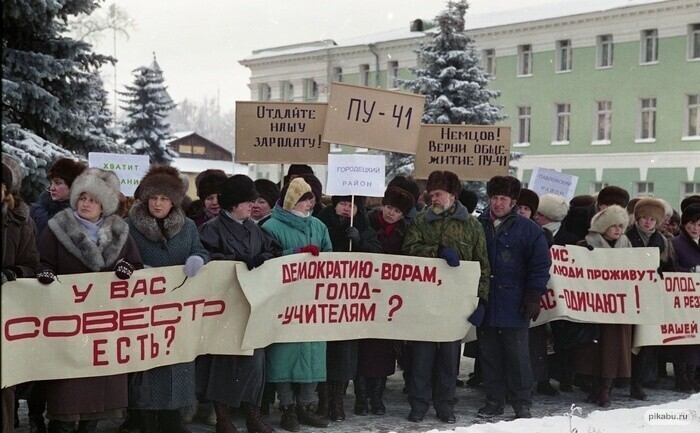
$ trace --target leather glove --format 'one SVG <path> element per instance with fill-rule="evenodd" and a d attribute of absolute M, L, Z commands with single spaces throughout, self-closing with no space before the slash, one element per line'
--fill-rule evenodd
<path fill-rule="evenodd" d="M 254 267 L 256 268 L 264 264 L 268 257 L 264 254 L 258 254 L 253 257 L 252 260 Z"/>
<path fill-rule="evenodd" d="M 458 267 L 460 264 L 459 256 L 457 252 L 453 249 L 449 247 L 441 246 L 438 250 L 438 255 L 442 258 L 447 262 L 449 266 L 454 267 Z"/>
<path fill-rule="evenodd" d="M 358 244 L 361 242 L 361 238 L 359 230 L 356 228 L 351 226 L 346 229 L 346 234 L 347 238 L 351 240 L 353 243 Z"/>
<path fill-rule="evenodd" d="M 526 320 L 530 321 L 534 321 L 538 318 L 540 311 L 540 300 L 542 295 L 538 291 L 531 289 L 525 290 L 525 293 L 520 308 L 520 312 Z"/>
<path fill-rule="evenodd" d="M 663 271 L 661 266 L 660 265 L 657 269 L 657 273 L 659 274 L 660 278 L 664 279 L 664 276 Z"/>
<path fill-rule="evenodd" d="M 188 257 L 184 266 L 184 272 L 187 277 L 191 277 L 195 276 L 197 272 L 201 269 L 204 264 L 204 260 L 201 256 L 193 255 Z"/>
<path fill-rule="evenodd" d="M 2 283 L 5 283 L 9 281 L 13 281 L 17 279 L 17 274 L 10 268 L 6 268 L 2 270 Z"/>
<path fill-rule="evenodd" d="M 50 284 L 54 282 L 56 278 L 56 275 L 49 269 L 44 269 L 40 271 L 36 274 L 38 281 L 42 284 Z"/>
<path fill-rule="evenodd" d="M 595 248 L 591 245 L 586 245 L 586 247 L 589 251 L 593 251 L 594 249 Z"/>
<path fill-rule="evenodd" d="M 133 265 L 122 259 L 117 264 L 115 270 L 115 275 L 120 279 L 124 280 L 130 278 L 134 271 Z"/>
<path fill-rule="evenodd" d="M 320 250 L 318 246 L 311 244 L 308 245 L 303 247 L 295 247 L 293 250 L 294 253 L 310 253 L 314 256 L 318 256 L 320 252 Z"/>
<path fill-rule="evenodd" d="M 488 303 L 480 298 L 476 310 L 471 314 L 467 320 L 471 324 L 476 327 L 480 327 L 482 324 L 485 317 L 486 310 Z"/>

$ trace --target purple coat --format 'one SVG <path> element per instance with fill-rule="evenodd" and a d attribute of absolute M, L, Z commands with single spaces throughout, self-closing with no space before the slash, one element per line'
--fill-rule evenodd
<path fill-rule="evenodd" d="M 691 239 L 683 228 L 682 228 L 679 235 L 671 239 L 671 242 L 675 251 L 676 257 L 676 270 L 679 272 L 692 272 L 693 269 L 698 270 L 700 265 L 700 246 Z"/>

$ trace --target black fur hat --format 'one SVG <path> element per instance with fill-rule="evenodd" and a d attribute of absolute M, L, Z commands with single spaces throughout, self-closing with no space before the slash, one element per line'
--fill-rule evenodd
<path fill-rule="evenodd" d="M 413 197 L 409 192 L 395 186 L 387 187 L 381 204 L 392 206 L 400 210 L 403 214 L 407 214 L 412 209 L 415 204 Z"/>
<path fill-rule="evenodd" d="M 253 181 L 249 176 L 238 174 L 228 178 L 221 183 L 221 191 L 218 196 L 218 201 L 222 209 L 230 211 L 235 206 L 241 203 L 254 201 L 259 197 Z"/>
<path fill-rule="evenodd" d="M 597 199 L 597 203 L 609 206 L 612 205 L 617 205 L 626 208 L 630 198 L 629 193 L 625 189 L 615 186 L 611 186 L 604 187 L 598 194 Z"/>
<path fill-rule="evenodd" d="M 692 195 L 683 199 L 680 204 L 681 212 L 682 213 L 686 207 L 692 204 L 699 203 L 700 203 L 700 195 Z"/>
<path fill-rule="evenodd" d="M 87 167 L 86 165 L 78 161 L 68 158 L 61 158 L 56 161 L 47 172 L 47 179 L 51 180 L 55 178 L 61 178 L 70 188 L 77 177 L 84 172 Z"/>
<path fill-rule="evenodd" d="M 428 193 L 436 189 L 440 189 L 451 194 L 456 198 L 458 198 L 461 191 L 461 183 L 457 175 L 453 172 L 436 170 L 429 174 L 427 182 L 426 190 Z"/>
<path fill-rule="evenodd" d="M 522 188 L 517 199 L 517 204 L 526 206 L 530 209 L 533 217 L 537 213 L 539 205 L 539 196 L 533 191 L 529 189 Z"/>
<path fill-rule="evenodd" d="M 520 181 L 516 178 L 512 176 L 494 176 L 487 182 L 487 194 L 489 198 L 495 195 L 507 196 L 515 200 L 517 200 L 520 193 L 521 185 Z"/>
<path fill-rule="evenodd" d="M 134 197 L 140 200 L 146 202 L 153 196 L 159 194 L 167 196 L 175 207 L 180 207 L 184 198 L 185 193 L 182 179 L 179 172 L 176 168 L 163 164 L 153 164 L 140 182 Z"/>
<path fill-rule="evenodd" d="M 227 176 L 223 170 L 215 169 L 207 169 L 199 174 L 195 179 L 195 184 L 197 192 L 197 196 L 202 200 L 205 200 L 209 195 L 221 193 L 221 185 L 223 181 L 227 179 Z"/>
<path fill-rule="evenodd" d="M 417 202 L 421 194 L 419 185 L 415 182 L 401 175 L 397 175 L 389 182 L 387 187 L 395 186 L 409 192 L 413 197 L 415 202 Z"/>
<path fill-rule="evenodd" d="M 260 198 L 264 199 L 270 207 L 274 207 L 280 196 L 280 190 L 278 186 L 273 182 L 267 179 L 258 179 L 254 181 L 255 188 L 258 193 Z"/>
<path fill-rule="evenodd" d="M 700 217 L 700 202 L 696 202 L 687 205 L 683 210 L 681 218 L 681 224 L 684 226 L 689 222 L 697 221 Z"/>
<path fill-rule="evenodd" d="M 364 210 L 366 202 L 366 197 L 357 195 L 354 198 L 354 204 L 357 208 L 358 212 Z M 345 201 L 350 202 L 352 198 L 350 195 L 345 196 L 331 196 L 333 208 L 340 202 Z"/>

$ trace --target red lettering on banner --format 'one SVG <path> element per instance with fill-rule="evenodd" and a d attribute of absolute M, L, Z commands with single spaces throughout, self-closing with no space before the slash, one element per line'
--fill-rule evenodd
<path fill-rule="evenodd" d="M 100 355 L 106 354 L 106 350 L 98 348 L 107 343 L 107 339 L 96 339 L 93 343 L 93 366 L 101 366 L 108 365 L 110 361 L 104 360 L 99 359 Z"/>
<path fill-rule="evenodd" d="M 696 292 L 696 284 L 691 277 L 664 277 L 665 290 L 668 292 L 674 292 L 678 291 L 683 292 Z"/>
<path fill-rule="evenodd" d="M 84 291 L 80 291 L 78 286 L 77 285 L 73 285 L 72 287 L 74 294 L 76 298 L 74 303 L 79 303 L 84 302 L 93 286 L 93 285 L 91 282 Z"/>
<path fill-rule="evenodd" d="M 54 316 L 48 317 L 44 320 L 43 329 L 43 334 L 48 337 L 69 337 L 74 336 L 80 333 L 81 326 L 80 325 L 81 321 L 80 316 L 74 315 L 69 316 Z M 58 323 L 62 322 L 75 321 L 75 329 L 68 331 L 62 331 L 58 330 L 54 331 L 51 331 L 50 328 L 53 323 Z"/>
<path fill-rule="evenodd" d="M 82 327 L 82 333 L 87 334 L 101 332 L 111 332 L 118 329 L 118 322 L 117 324 L 118 313 L 112 309 L 107 311 L 99 312 L 88 312 L 83 314 Z"/>
<path fill-rule="evenodd" d="M 114 281 L 110 283 L 110 299 L 133 297 L 137 295 L 147 296 L 148 294 L 153 295 L 157 295 L 165 293 L 166 291 L 164 284 L 166 280 L 164 276 L 158 276 L 149 280 L 145 279 L 139 279 L 134 282 L 130 282 L 130 280 L 124 280 Z M 133 291 L 129 292 L 129 287 L 130 283 L 134 283 Z"/>
<path fill-rule="evenodd" d="M 336 283 L 330 282 L 332 283 L 316 283 L 315 300 L 319 299 L 320 290 L 325 287 L 325 298 L 329 300 L 346 299 L 370 299 L 370 293 L 369 284 L 366 282 L 361 285 L 357 282 L 349 282 Z"/>
<path fill-rule="evenodd" d="M 422 266 L 405 264 L 391 263 L 382 263 L 381 272 L 381 279 L 386 280 L 420 282 L 427 282 L 432 283 L 436 282 L 436 267 L 428 266 Z"/>
<path fill-rule="evenodd" d="M 225 302 L 222 300 L 214 300 L 205 302 L 204 306 L 204 310 L 202 316 L 203 317 L 213 316 L 222 314 L 225 310 Z M 217 308 L 209 308 L 211 307 L 219 307 Z"/>
<path fill-rule="evenodd" d="M 355 303 L 339 304 L 319 303 L 317 304 L 306 304 L 290 306 L 286 307 L 284 313 L 277 316 L 282 320 L 282 324 L 288 324 L 293 323 L 297 324 L 318 323 L 342 323 L 365 322 L 374 321 L 376 312 L 376 304 Z"/>
<path fill-rule="evenodd" d="M 556 307 L 556 302 L 555 297 L 554 290 L 548 287 L 545 294 L 540 300 L 540 307 L 546 310 L 550 310 Z"/>
<path fill-rule="evenodd" d="M 187 301 L 183 303 L 183 306 L 186 307 L 192 306 L 192 321 L 194 321 L 196 317 L 197 306 L 203 304 L 205 304 L 206 300 L 204 299 L 199 299 L 197 300 Z"/>
<path fill-rule="evenodd" d="M 285 284 L 297 281 L 304 280 L 343 279 L 367 279 L 371 278 L 373 270 L 373 262 L 364 260 L 312 260 L 295 263 L 282 264 L 282 283 Z"/>
<path fill-rule="evenodd" d="M 550 255 L 552 259 L 557 261 L 568 262 L 568 250 L 567 250 L 563 248 L 553 248 L 551 249 L 550 250 Z"/>
<path fill-rule="evenodd" d="M 180 323 L 181 318 L 179 313 L 175 318 L 167 319 L 156 320 L 156 315 L 162 311 L 160 310 L 166 310 L 175 308 L 178 313 L 182 310 L 181 304 L 177 303 L 171 303 L 167 304 L 164 304 L 153 306 L 151 310 L 151 325 L 155 326 Z"/>
<path fill-rule="evenodd" d="M 604 313 L 615 314 L 619 312 L 625 315 L 625 299 L 627 295 L 623 293 L 595 293 L 563 289 L 563 295 L 568 309 L 576 311 L 589 311 L 599 313 Z"/>
<path fill-rule="evenodd" d="M 37 337 L 40 334 L 38 329 L 41 325 L 41 321 L 36 317 L 21 317 L 19 318 L 13 318 L 6 321 L 4 329 L 5 338 L 8 341 L 12 341 L 20 339 Z M 25 333 L 14 334 L 10 331 L 10 327 L 16 324 L 20 325 L 23 323 L 29 323 L 33 325 L 35 329 L 33 331 L 23 332 Z"/>
<path fill-rule="evenodd" d="M 132 308 L 128 309 L 120 310 L 119 325 L 120 330 L 142 329 L 148 327 L 148 321 L 144 320 L 146 316 L 145 317 L 145 313 L 150 309 L 147 307 L 142 307 L 138 308 Z M 127 324 L 127 322 L 136 321 L 140 321 L 143 320 L 141 323 Z"/>
<path fill-rule="evenodd" d="M 123 364 L 127 363 L 130 359 L 130 355 L 124 355 L 122 353 L 124 345 L 126 348 L 130 347 L 130 339 L 127 337 L 118 337 L 117 340 L 117 361 L 119 364 Z"/>
<path fill-rule="evenodd" d="M 683 303 L 685 308 L 700 308 L 700 296 L 684 296 L 683 299 Z"/>

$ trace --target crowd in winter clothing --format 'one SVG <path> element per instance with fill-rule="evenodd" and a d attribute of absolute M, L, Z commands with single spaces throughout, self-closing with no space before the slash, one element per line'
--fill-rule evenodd
<path fill-rule="evenodd" d="M 198 197 L 193 201 L 186 195 L 188 178 L 172 167 L 153 164 L 130 199 L 121 195 L 117 175 L 64 157 L 47 170 L 47 190 L 30 206 L 18 195 L 22 174 L 14 158 L 3 155 L 2 194 L 3 284 L 18 278 L 35 278 L 49 289 L 60 275 L 108 271 L 125 280 L 137 269 L 180 265 L 190 278 L 211 260 L 244 262 L 250 271 L 273 258 L 293 254 L 339 252 L 378 253 L 438 258 L 455 267 L 465 260 L 479 263 L 478 306 L 468 319 L 477 329 L 477 340 L 469 343 L 370 339 L 272 344 L 255 350 L 251 356 L 206 354 L 195 360 L 128 374 L 42 381 L 2 389 L 3 432 L 12 432 L 17 398 L 27 399 L 32 432 L 95 432 L 99 420 L 127 417 L 120 431 L 184 433 L 198 403 L 211 403 L 210 421 L 219 433 L 237 432 L 230 411 L 241 408 L 248 432 L 275 432 L 267 417 L 270 405 L 279 402 L 281 417 L 277 425 L 287 431 L 299 431 L 303 425 L 321 428 L 346 419 L 344 402 L 348 383 L 353 382 L 355 415 L 380 416 L 387 412 L 382 399 L 387 377 L 395 373 L 397 361 L 402 368 L 409 398 L 408 420 L 421 422 L 431 407 L 443 423 L 455 423 L 455 388 L 464 384 L 457 378 L 462 355 L 477 358 L 467 385 L 484 387 L 485 404 L 475 412 L 484 419 L 503 414 L 508 403 L 517 418 L 529 418 L 533 392 L 555 395 L 579 387 L 587 393 L 586 401 L 609 407 L 614 382 L 628 380 L 631 397 L 644 400 L 645 393 L 672 362 L 677 390 L 699 393 L 700 345 L 646 347 L 632 355 L 632 325 L 577 323 L 561 320 L 534 327 L 549 277 L 551 245 L 581 245 L 591 249 L 652 247 L 660 250 L 659 272 L 700 272 L 700 195 L 686 197 L 677 212 L 663 200 L 651 197 L 630 198 L 626 189 L 608 185 L 595 196 L 578 196 L 569 201 L 555 194 L 536 195 L 512 176 L 494 176 L 487 184 L 488 203 L 477 217 L 478 195 L 465 189 L 452 171 L 433 171 L 421 191 L 419 183 L 401 175 L 391 180 L 379 205 L 371 206 L 365 196 L 323 196 L 321 183 L 309 166 L 293 164 L 281 185 L 243 175 L 227 176 L 222 170 L 205 170 L 194 179 Z"/>

